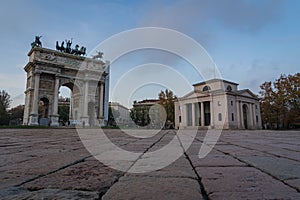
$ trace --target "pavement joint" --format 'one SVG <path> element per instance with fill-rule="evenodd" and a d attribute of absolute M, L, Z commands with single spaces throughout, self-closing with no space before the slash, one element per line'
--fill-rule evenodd
<path fill-rule="evenodd" d="M 124 173 L 116 179 L 113 183 L 105 192 L 101 193 L 102 194 L 98 196 L 101 198 L 116 184 L 116 183 L 120 181 L 119 180 L 127 174 L 128 174 L 128 171 L 136 164 L 138 160 L 142 158 L 142 156 L 152 148 L 156 144 L 161 141 L 163 137 L 164 137 L 169 133 L 167 132 L 161 136 L 157 141 L 153 143 L 147 148 L 146 149 L 135 161 L 131 164 L 125 173 Z M 132 142 L 130 142 L 125 145 L 127 145 Z M 139 141 L 142 140 L 141 138 Z M 135 142 L 137 141 L 132 141 Z"/>
<path fill-rule="evenodd" d="M 200 175 L 198 173 L 195 166 L 193 164 L 191 160 L 186 152 L 184 147 L 183 146 L 181 141 L 177 134 L 176 133 L 176 137 L 177 137 L 181 147 L 184 153 L 185 157 L 188 161 L 194 172 L 197 177 L 197 181 L 199 185 L 201 191 L 202 197 L 205 200 L 209 200 L 209 196 L 205 188 L 203 182 L 202 184 L 202 179 Z"/>
<path fill-rule="evenodd" d="M 22 186 L 22 185 L 38 179 L 46 176 L 52 174 L 69 167 L 85 161 L 85 159 L 92 157 L 91 155 L 80 159 L 68 164 L 61 167 L 57 169 L 51 171 L 45 174 L 41 174 L 37 176 L 24 181 L 21 183 L 14 186 L 15 187 L 17 187 Z"/>
<path fill-rule="evenodd" d="M 252 167 L 270 176 L 278 181 L 279 181 L 285 185 L 287 185 L 289 187 L 294 189 L 298 192 L 300 192 L 300 190 L 296 187 L 289 184 L 285 182 L 284 181 L 286 180 L 282 180 L 265 170 L 262 169 L 240 158 L 229 153 L 226 154 L 240 161 L 241 162 L 246 164 L 247 166 Z M 230 143 L 230 144 L 236 146 L 241 147 L 243 146 L 237 145 Z M 218 151 L 224 153 L 224 152 L 218 149 L 215 149 Z M 247 149 L 251 150 L 255 150 L 256 149 L 246 148 Z M 243 148 L 245 148 L 244 146 Z M 260 152 L 262 152 L 261 150 Z M 265 153 L 264 151 L 263 153 Z M 271 153 L 270 155 L 272 155 Z"/>
<path fill-rule="evenodd" d="M 280 158 L 283 158 L 291 160 L 298 162 L 300 161 L 296 159 L 294 159 L 289 157 L 276 154 L 268 152 L 269 151 L 255 149 L 248 147 L 236 144 L 229 142 L 220 140 L 223 142 L 225 142 L 229 144 L 229 145 L 233 145 L 238 147 L 250 150 L 252 150 L 267 154 Z M 289 151 L 294 152 L 294 151 L 289 150 Z"/>

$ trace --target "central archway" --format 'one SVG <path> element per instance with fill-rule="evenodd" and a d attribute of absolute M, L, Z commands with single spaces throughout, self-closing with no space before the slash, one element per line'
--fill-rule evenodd
<path fill-rule="evenodd" d="M 58 111 L 60 123 L 62 125 L 76 125 L 79 123 L 80 119 L 80 112 L 79 107 L 80 109 L 80 99 L 82 95 L 81 96 L 80 88 L 74 84 L 71 80 L 65 79 L 64 78 L 61 82 L 59 89 L 59 94 L 60 94 L 59 98 L 58 107 Z"/>

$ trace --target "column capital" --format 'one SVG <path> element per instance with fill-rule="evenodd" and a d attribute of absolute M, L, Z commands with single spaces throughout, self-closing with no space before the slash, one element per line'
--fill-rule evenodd
<path fill-rule="evenodd" d="M 39 70 L 35 70 L 34 75 L 40 75 L 42 72 Z"/>

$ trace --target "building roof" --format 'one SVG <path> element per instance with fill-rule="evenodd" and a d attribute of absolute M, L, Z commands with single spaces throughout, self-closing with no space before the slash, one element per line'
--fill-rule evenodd
<path fill-rule="evenodd" d="M 233 82 L 222 79 L 211 79 L 209 80 L 193 84 L 193 86 L 204 85 L 205 85 L 209 83 L 218 82 L 222 82 L 231 84 L 236 85 L 240 85 L 237 83 Z"/>
<path fill-rule="evenodd" d="M 157 99 L 146 99 L 141 101 L 135 102 L 134 101 L 133 107 L 140 106 L 150 106 L 155 104 L 159 102 L 159 100 Z"/>

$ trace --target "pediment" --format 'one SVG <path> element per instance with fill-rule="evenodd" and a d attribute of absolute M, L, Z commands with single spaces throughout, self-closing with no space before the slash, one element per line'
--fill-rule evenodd
<path fill-rule="evenodd" d="M 257 96 L 248 89 L 244 90 L 238 91 L 239 95 L 253 98 L 257 98 Z"/>

